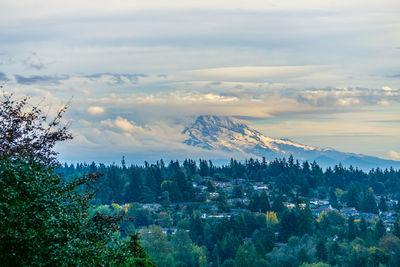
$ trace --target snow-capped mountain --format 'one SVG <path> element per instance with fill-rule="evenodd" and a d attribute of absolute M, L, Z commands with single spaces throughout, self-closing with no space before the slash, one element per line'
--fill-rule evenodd
<path fill-rule="evenodd" d="M 203 115 L 198 117 L 194 123 L 182 132 L 187 137 L 184 143 L 190 146 L 194 146 L 209 150 L 217 150 L 231 152 L 236 152 L 253 155 L 257 157 L 264 157 L 269 160 L 279 157 L 288 157 L 292 154 L 296 159 L 303 160 L 316 161 L 323 166 L 332 166 L 340 162 L 344 165 L 351 165 L 366 169 L 380 167 L 400 167 L 400 162 L 388 160 L 357 154 L 340 152 L 333 149 L 325 148 L 320 148 L 299 144 L 287 139 L 278 139 L 267 137 L 255 130 L 251 128 L 242 121 L 231 117 L 227 117 Z"/>

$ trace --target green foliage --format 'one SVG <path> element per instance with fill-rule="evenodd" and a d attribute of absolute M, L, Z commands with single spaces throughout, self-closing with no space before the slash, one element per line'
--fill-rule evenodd
<path fill-rule="evenodd" d="M 316 246 L 316 258 L 320 260 L 325 261 L 327 260 L 327 256 L 328 254 L 325 242 L 323 240 L 319 240 Z"/>
<path fill-rule="evenodd" d="M 187 232 L 180 230 L 172 237 L 173 254 L 175 261 L 187 264 L 187 266 L 207 266 L 207 261 L 206 254 L 204 253 L 203 249 L 193 244 Z"/>
<path fill-rule="evenodd" d="M 385 235 L 384 225 L 374 219 L 368 219 L 373 215 L 360 212 L 378 212 L 374 192 L 380 195 L 379 209 L 385 210 L 385 203 L 390 212 L 400 210 L 400 205 L 393 205 L 393 200 L 400 199 L 400 171 L 392 169 L 388 170 L 374 169 L 367 173 L 355 168 L 346 168 L 341 165 L 323 171 L 316 163 L 300 162 L 291 157 L 287 160 L 277 159 L 269 162 L 250 159 L 242 162 L 232 159 L 229 164 L 217 166 L 210 161 L 200 160 L 199 164 L 192 160 L 185 160 L 181 166 L 178 161 L 172 161 L 166 166 L 162 160 L 154 164 L 134 165 L 128 166 L 85 164 L 65 165 L 59 170 L 69 182 L 74 174 L 92 173 L 98 170 L 106 174 L 95 183 L 103 186 L 96 196 L 96 203 L 111 205 L 112 201 L 121 205 L 128 202 L 156 202 L 163 205 L 155 210 L 140 207 L 140 203 L 132 203 L 127 214 L 135 219 L 131 224 L 135 227 L 147 227 L 152 224 L 173 228 L 185 231 L 185 238 L 180 231 L 178 235 L 185 249 L 176 242 L 174 234 L 168 234 L 170 252 L 162 254 L 163 258 L 157 258 L 157 264 L 164 266 L 194 266 L 199 264 L 199 257 L 194 255 L 207 255 L 207 264 L 214 266 L 234 266 L 236 260 L 244 265 L 249 264 L 243 255 L 255 250 L 252 266 L 299 266 L 303 263 L 318 265 L 330 264 L 334 266 L 374 266 L 377 262 L 391 266 L 398 266 L 400 252 L 397 248 L 395 236 L 400 234 L 399 222 L 395 223 L 392 230 L 393 235 Z M 317 219 L 313 214 L 317 209 L 309 197 L 328 198 L 333 208 L 355 207 L 360 213 L 355 220 L 336 211 L 324 212 Z M 268 186 L 267 192 L 256 192 L 253 188 L 256 182 L 262 182 Z M 97 210 L 111 216 L 119 209 L 99 207 Z M 245 201 L 249 200 L 250 204 L 232 201 L 236 197 L 243 197 Z M 290 209 L 283 206 L 284 201 L 295 207 Z M 219 195 L 207 199 L 211 192 Z M 151 241 L 145 244 L 151 249 Z M 218 182 L 228 182 L 231 184 L 218 184 Z M 154 250 L 151 255 L 157 257 Z"/>
<path fill-rule="evenodd" d="M 365 193 L 363 198 L 361 199 L 360 206 L 360 210 L 364 212 L 374 213 L 378 213 L 378 208 L 374 194 L 372 188 L 369 188 Z"/>
<path fill-rule="evenodd" d="M 162 228 L 159 226 L 153 225 L 148 228 L 142 229 L 141 233 L 141 237 L 143 244 L 146 248 L 147 253 L 151 258 L 155 260 L 156 264 L 159 266 L 165 266 L 167 267 L 169 263 L 167 259 L 168 254 L 172 253 L 172 248 L 168 242 L 166 235 L 162 232 Z"/>
<path fill-rule="evenodd" d="M 385 235 L 386 231 L 383 221 L 380 218 L 375 225 L 374 230 L 374 235 L 376 240 L 379 241 L 379 239 Z"/>
<path fill-rule="evenodd" d="M 92 174 L 74 179 L 70 182 L 63 182 L 59 176 L 53 173 L 58 165 L 53 148 L 56 143 L 71 138 L 66 126 L 60 126 L 61 117 L 66 108 L 61 109 L 54 120 L 47 123 L 47 118 L 38 107 L 29 107 L 27 98 L 15 102 L 11 97 L 5 96 L 0 105 L 0 215 L 2 219 L 0 225 L 0 260 L 2 265 L 9 266 L 46 265 L 50 266 L 59 265 L 81 266 L 113 264 L 118 265 L 125 264 L 143 266 L 153 266 L 140 243 L 138 235 L 128 233 L 127 238 L 121 239 L 118 234 L 124 211 L 111 215 L 101 212 L 90 215 L 91 208 L 90 203 L 94 195 L 94 184 L 100 175 Z"/>
<path fill-rule="evenodd" d="M 378 207 L 380 211 L 384 212 L 388 211 L 388 207 L 386 202 L 385 197 L 381 197 L 379 202 Z"/>
<path fill-rule="evenodd" d="M 400 238 L 400 218 L 398 218 L 395 222 L 393 226 L 393 233 L 396 237 Z"/>
<path fill-rule="evenodd" d="M 267 193 L 264 191 L 263 190 L 260 194 L 256 193 L 252 194 L 251 199 L 250 197 L 249 209 L 252 211 L 262 212 L 265 213 L 265 212 L 271 210 L 269 200 Z"/>
<path fill-rule="evenodd" d="M 350 216 L 348 220 L 348 225 L 347 238 L 351 241 L 358 236 L 358 229 L 354 221 L 354 217 L 352 216 Z"/>
<path fill-rule="evenodd" d="M 253 245 L 249 244 L 250 245 L 240 246 L 238 249 L 235 256 L 235 267 L 252 267 L 255 262 L 257 258 L 257 253 Z"/>
<path fill-rule="evenodd" d="M 342 215 L 336 211 L 328 211 L 330 212 L 325 212 L 321 213 L 321 214 L 317 220 L 319 226 L 323 233 L 324 233 L 329 236 L 339 235 L 343 235 L 343 224 L 345 223 L 345 219 L 343 215 Z"/>
<path fill-rule="evenodd" d="M 253 242 L 257 251 L 260 255 L 264 255 L 272 250 L 274 246 L 275 242 L 275 234 L 272 228 L 263 228 L 259 230 L 256 230 L 253 234 L 252 242 Z"/>
<path fill-rule="evenodd" d="M 266 216 L 266 223 L 267 227 L 272 228 L 274 228 L 279 222 L 277 218 L 277 216 L 275 212 L 271 211 L 267 211 Z"/>
<path fill-rule="evenodd" d="M 304 263 L 299 267 L 328 267 L 331 265 L 321 262 L 317 262 L 319 263 Z"/>
<path fill-rule="evenodd" d="M 282 215 L 279 225 L 279 238 L 282 242 L 286 242 L 291 236 L 299 234 L 298 233 L 298 222 L 297 217 L 294 211 L 295 210 L 285 210 Z"/>

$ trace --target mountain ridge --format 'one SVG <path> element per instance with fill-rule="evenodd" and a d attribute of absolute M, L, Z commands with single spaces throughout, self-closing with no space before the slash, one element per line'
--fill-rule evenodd
<path fill-rule="evenodd" d="M 324 167 L 331 166 L 340 163 L 345 166 L 352 166 L 364 169 L 369 169 L 378 167 L 383 168 L 387 168 L 392 166 L 400 168 L 400 162 L 396 161 L 383 159 L 376 157 L 353 153 L 343 152 L 330 148 L 322 148 L 305 145 L 297 143 L 287 138 L 283 139 L 272 138 L 265 136 L 261 133 L 249 127 L 244 121 L 228 116 L 200 115 L 192 124 L 184 129 L 182 133 L 188 137 L 182 142 L 189 146 L 199 147 L 210 151 L 219 150 L 229 152 L 238 152 L 253 155 L 256 157 L 264 157 L 268 160 L 272 160 L 276 158 L 292 156 L 300 160 L 315 161 Z"/>

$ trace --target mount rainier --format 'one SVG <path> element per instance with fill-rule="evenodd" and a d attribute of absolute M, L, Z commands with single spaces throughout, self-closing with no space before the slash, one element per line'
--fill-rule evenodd
<path fill-rule="evenodd" d="M 392 166 L 396 168 L 400 167 L 400 161 L 387 160 L 375 157 L 358 154 L 341 152 L 330 148 L 320 148 L 299 144 L 287 139 L 278 139 L 267 137 L 255 130 L 251 128 L 242 121 L 231 117 L 206 115 L 203 115 L 198 117 L 192 125 L 184 129 L 183 133 L 187 138 L 183 141 L 187 145 L 197 147 L 212 151 L 216 150 L 229 152 L 233 152 L 253 155 L 255 157 L 264 157 L 268 160 L 285 157 L 288 158 L 291 154 L 296 159 L 302 160 L 315 161 L 322 166 L 326 167 L 341 163 L 345 166 L 352 166 L 364 169 L 369 169 L 378 167 L 385 168 Z"/>

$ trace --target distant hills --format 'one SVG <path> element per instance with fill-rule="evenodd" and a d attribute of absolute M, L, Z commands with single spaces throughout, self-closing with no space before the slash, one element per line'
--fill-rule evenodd
<path fill-rule="evenodd" d="M 267 137 L 255 130 L 251 128 L 242 121 L 231 117 L 206 115 L 202 115 L 197 118 L 193 124 L 185 128 L 182 133 L 187 136 L 184 142 L 186 145 L 198 147 L 212 151 L 216 150 L 230 152 L 237 152 L 252 155 L 256 157 L 264 157 L 269 160 L 279 157 L 288 157 L 292 154 L 295 159 L 313 161 L 315 160 L 319 165 L 324 167 L 333 166 L 340 163 L 345 166 L 352 166 L 364 169 L 369 169 L 378 167 L 383 168 L 390 168 L 388 167 L 400 168 L 400 161 L 387 160 L 376 157 L 359 154 L 342 152 L 329 148 L 321 148 L 300 144 L 287 139 L 278 139 Z"/>

